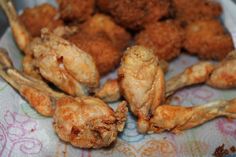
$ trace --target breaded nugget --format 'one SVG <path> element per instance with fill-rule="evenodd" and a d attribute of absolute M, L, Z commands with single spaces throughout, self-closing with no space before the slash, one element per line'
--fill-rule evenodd
<path fill-rule="evenodd" d="M 153 49 L 154 53 L 158 56 L 159 59 L 162 59 L 168 61 L 174 58 L 180 54 L 181 46 L 182 48 L 183 38 L 183 31 L 181 27 L 179 26 L 178 22 L 171 20 L 163 22 L 158 22 L 151 24 L 147 25 L 144 30 L 139 33 L 135 38 L 136 44 L 140 45 Z"/>
<path fill-rule="evenodd" d="M 79 32 L 67 38 L 70 41 L 75 44 L 81 49 L 88 53 L 92 56 L 94 60 L 100 75 L 104 75 L 111 71 L 119 64 L 121 56 L 121 54 L 113 45 L 109 38 L 104 35 L 105 34 L 90 35 L 84 32 Z"/>
<path fill-rule="evenodd" d="M 206 19 L 219 17 L 221 15 L 222 11 L 221 5 L 215 1 L 209 0 L 173 0 L 173 5 L 176 11 L 176 17 L 182 21 L 188 22 L 196 19 L 202 19 L 202 18 Z"/>
<path fill-rule="evenodd" d="M 95 1 L 93 0 L 57 0 L 57 2 L 59 6 L 59 11 L 62 19 L 66 21 L 77 21 L 79 22 L 87 20 L 92 14 L 94 11 L 95 5 Z"/>
<path fill-rule="evenodd" d="M 25 26 L 26 28 L 33 37 L 40 36 L 41 32 L 39 31 L 43 28 L 46 27 L 50 30 L 52 30 L 58 26 L 59 26 L 63 25 L 63 21 L 58 19 L 57 14 L 57 10 L 52 6 L 50 4 L 44 3 L 44 4 L 36 6 L 33 8 L 26 8 L 20 17 L 20 19 Z"/>
<path fill-rule="evenodd" d="M 171 4 L 169 0 L 97 0 L 97 4 L 100 9 L 111 14 L 115 19 L 118 23 L 127 28 L 136 30 L 142 28 L 145 24 L 153 22 L 159 20 L 167 15 L 168 17 L 170 5 Z"/>
<path fill-rule="evenodd" d="M 219 60 L 224 58 L 230 51 L 234 49 L 233 44 L 233 42 L 231 36 L 226 32 L 225 32 L 224 28 L 218 20 L 210 19 L 202 19 L 189 23 L 187 26 L 185 31 L 185 35 L 184 48 L 191 54 L 195 54 L 204 59 L 215 59 Z"/>
<path fill-rule="evenodd" d="M 116 47 L 120 50 L 124 50 L 128 45 L 130 38 L 131 40 L 131 35 L 123 28 L 115 23 L 113 20 L 113 19 L 106 15 L 102 14 L 95 14 L 95 15 L 83 24 L 82 23 L 81 30 L 89 34 L 94 35 L 100 33 L 104 33 L 107 35 L 114 45 Z"/>

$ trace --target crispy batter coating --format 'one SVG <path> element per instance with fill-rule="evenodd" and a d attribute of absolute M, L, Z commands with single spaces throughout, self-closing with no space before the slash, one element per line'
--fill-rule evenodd
<path fill-rule="evenodd" d="M 176 13 L 176 17 L 182 21 L 191 21 L 197 19 L 203 19 L 201 18 L 207 19 L 219 17 L 221 15 L 222 11 L 221 5 L 215 1 L 209 0 L 190 0 L 192 1 L 186 0 L 173 0 L 173 5 L 175 9 Z"/>
<path fill-rule="evenodd" d="M 87 33 L 92 35 L 100 33 L 104 33 L 107 35 L 114 45 L 116 47 L 120 50 L 124 50 L 128 45 L 130 38 L 131 40 L 131 35 L 123 28 L 114 22 L 112 18 L 106 15 L 97 13 L 99 14 L 96 14 L 91 18 L 84 23 L 81 27 L 82 31 L 84 31 Z"/>
<path fill-rule="evenodd" d="M 111 71 L 119 64 L 121 56 L 121 53 L 114 47 L 112 43 L 104 34 L 94 35 L 93 36 L 88 34 L 84 32 L 79 32 L 67 38 L 68 40 L 76 45 L 81 49 L 88 53 L 92 56 L 94 60 L 100 75 L 104 75 Z"/>
<path fill-rule="evenodd" d="M 229 53 L 222 62 L 219 63 L 214 70 L 211 75 L 207 82 L 207 84 L 213 87 L 223 89 L 231 88 L 235 88 L 236 86 L 236 51 L 233 51 Z"/>
<path fill-rule="evenodd" d="M 43 29 L 41 38 L 36 38 L 30 43 L 29 48 L 31 51 L 36 64 L 35 64 L 39 70 L 40 74 L 47 80 L 52 83 L 65 92 L 71 95 L 75 96 L 88 95 L 88 88 L 96 88 L 99 84 L 99 74 L 93 59 L 89 54 L 83 51 L 73 44 L 62 38 L 50 32 L 46 29 Z"/>
<path fill-rule="evenodd" d="M 165 93 L 166 97 L 170 96 L 171 95 L 181 88 L 197 84 L 204 83 L 208 80 L 210 76 L 214 69 L 214 65 L 209 61 L 201 61 L 189 67 L 188 67 L 182 72 L 172 77 L 168 80 L 166 82 L 166 89 Z"/>
<path fill-rule="evenodd" d="M 95 2 L 94 0 L 57 0 L 57 2 L 59 6 L 59 11 L 62 19 L 66 21 L 84 21 L 88 19 L 92 14 L 94 12 Z"/>
<path fill-rule="evenodd" d="M 52 6 L 49 4 L 45 3 L 37 6 L 33 8 L 26 8 L 20 17 L 20 19 L 25 26 L 26 28 L 33 37 L 40 36 L 40 32 L 42 28 L 46 27 L 50 30 L 52 30 L 58 26 L 59 26 L 63 25 L 63 21 L 58 19 L 57 16 L 57 10 Z"/>
<path fill-rule="evenodd" d="M 164 17 L 168 16 L 170 7 L 170 1 L 168 0 L 98 0 L 97 3 L 98 7 L 102 10 L 109 13 L 114 17 L 117 22 L 127 28 L 132 29 L 138 29 L 142 28 L 145 24 L 155 21 L 159 20 Z"/>
<path fill-rule="evenodd" d="M 139 33 L 135 38 L 136 44 L 144 46 L 153 49 L 154 53 L 158 56 L 159 59 L 167 60 L 168 61 L 174 58 L 180 54 L 180 52 L 183 42 L 183 31 L 182 29 L 176 21 L 168 21 L 164 22 L 158 22 L 151 24 L 147 25 L 144 30 Z"/>
<path fill-rule="evenodd" d="M 218 117 L 236 118 L 236 109 L 235 111 L 236 104 L 236 100 L 234 97 L 234 99 L 226 101 L 225 100 L 221 100 L 215 101 L 200 105 L 198 105 L 190 107 L 186 107 L 178 105 L 177 106 L 171 105 L 167 105 L 169 104 L 159 106 L 155 111 L 152 118 L 150 120 L 150 127 L 149 129 L 151 134 L 152 132 L 159 133 L 165 131 L 169 131 L 171 132 L 178 133 L 184 130 L 192 128 L 200 125 Z"/>
<path fill-rule="evenodd" d="M 120 89 L 122 94 L 128 102 L 131 112 L 138 117 L 137 127 L 139 132 L 144 133 L 147 131 L 149 124 L 149 117 L 155 110 L 164 100 L 165 90 L 164 75 L 157 58 L 151 50 L 141 46 L 134 46 L 127 49 L 122 59 L 120 68 L 118 72 Z"/>
<path fill-rule="evenodd" d="M 128 107 L 127 109 L 127 104 L 124 100 L 120 103 L 115 111 L 100 99 L 91 97 L 72 97 L 55 91 L 48 87 L 46 83 L 42 81 L 28 76 L 18 71 L 14 68 L 12 63 L 10 59 L 5 50 L 0 48 L 0 76 L 21 94 L 29 103 L 33 108 L 41 114 L 45 116 L 53 116 L 53 124 L 55 131 L 61 140 L 72 144 L 73 146 L 83 148 L 97 148 L 106 147 L 113 143 L 117 138 L 118 133 L 123 131 L 127 117 Z"/>
<path fill-rule="evenodd" d="M 63 141 L 71 143 L 73 146 L 83 148 L 97 148 L 106 147 L 116 140 L 118 133 L 123 130 L 127 115 L 128 110 L 126 106 L 126 102 L 122 101 L 115 112 L 105 103 L 99 99 L 91 97 L 81 97 L 73 98 L 67 96 L 57 101 L 57 105 L 53 119 L 55 120 L 53 125 L 56 133 Z"/>
<path fill-rule="evenodd" d="M 232 49 L 233 51 L 233 42 L 231 36 L 227 33 L 225 31 L 223 27 L 219 21 L 218 20 L 208 19 L 202 19 L 189 23 L 189 24 L 186 28 L 185 38 L 184 45 L 185 48 L 189 53 L 198 55 L 200 58 L 207 59 L 218 59 L 216 60 L 223 59 Z"/>

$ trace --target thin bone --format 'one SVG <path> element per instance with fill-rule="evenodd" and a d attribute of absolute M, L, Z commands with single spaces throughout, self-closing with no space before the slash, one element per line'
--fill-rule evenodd
<path fill-rule="evenodd" d="M 175 76 L 166 81 L 166 89 L 165 93 L 166 97 L 170 96 L 171 95 L 178 90 L 184 87 L 197 84 L 204 83 L 207 81 L 210 75 L 214 69 L 214 65 L 211 62 L 203 61 L 195 64 L 190 67 L 186 68 L 182 73 L 178 74 Z"/>
<path fill-rule="evenodd" d="M 215 101 L 207 103 L 207 104 L 190 107 L 177 106 L 167 105 L 163 105 L 158 107 L 153 115 L 153 116 L 150 121 L 150 124 L 149 133 L 154 133 L 152 132 L 159 133 L 164 131 L 168 131 L 172 132 L 177 133 L 181 131 L 195 127 L 215 118 L 218 117 L 224 116 L 230 118 L 236 118 L 236 98 L 228 101 L 224 100 Z"/>
<path fill-rule="evenodd" d="M 9 58 L 4 49 L 0 49 L 0 76 L 5 80 L 21 94 L 31 105 L 34 108 L 41 114 L 45 116 L 52 116 L 53 113 L 55 108 L 55 101 L 64 96 L 64 94 L 57 92 L 53 91 L 52 89 L 47 86 L 47 84 L 42 81 L 36 79 L 23 74 L 18 71 L 12 67 L 11 60 L 10 62 Z"/>
<path fill-rule="evenodd" d="M 24 26 L 20 21 L 18 17 L 17 13 L 13 5 L 11 0 L 0 0 L 0 5 L 3 10 L 7 16 L 11 27 L 12 29 L 13 34 L 17 44 L 21 50 L 25 53 L 29 53 L 28 52 L 26 49 L 27 46 L 31 40 L 31 36 L 30 35 Z"/>

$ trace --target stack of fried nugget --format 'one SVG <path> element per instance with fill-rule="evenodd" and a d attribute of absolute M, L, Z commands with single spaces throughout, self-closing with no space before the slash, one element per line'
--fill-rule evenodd
<path fill-rule="evenodd" d="M 91 55 L 95 61 L 98 70 L 100 75 L 104 75 L 112 71 L 119 65 L 123 50 L 131 44 L 138 44 L 153 49 L 158 58 L 162 60 L 170 61 L 178 56 L 182 51 L 191 54 L 196 55 L 202 59 L 207 59 L 222 60 L 233 48 L 232 38 L 220 21 L 220 17 L 222 13 L 222 8 L 220 4 L 211 0 L 120 0 L 57 0 L 58 5 L 58 9 L 48 4 L 44 4 L 31 8 L 26 8 L 20 18 L 21 20 L 33 37 L 40 35 L 40 31 L 43 27 L 47 27 L 52 31 L 58 26 L 76 27 L 77 29 L 73 33 L 65 34 L 63 37 L 71 42 L 75 43 L 78 47 Z"/>

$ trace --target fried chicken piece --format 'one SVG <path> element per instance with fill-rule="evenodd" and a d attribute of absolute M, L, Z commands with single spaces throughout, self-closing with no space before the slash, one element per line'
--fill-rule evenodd
<path fill-rule="evenodd" d="M 230 52 L 224 60 L 218 64 L 210 76 L 210 77 L 207 82 L 207 84 L 213 87 L 222 89 L 231 88 L 235 88 L 236 86 L 236 52 L 235 50 L 231 52 Z"/>
<path fill-rule="evenodd" d="M 106 15 L 97 13 L 91 18 L 84 23 L 81 27 L 82 31 L 83 31 L 91 35 L 93 35 L 103 33 L 107 35 L 108 37 L 112 42 L 117 49 L 122 51 L 123 50 L 127 47 L 129 42 L 131 38 L 131 35 L 123 28 L 115 23 L 112 18 Z"/>
<path fill-rule="evenodd" d="M 126 118 L 127 111 L 126 103 L 122 102 L 118 107 L 116 113 L 105 103 L 99 99 L 91 97 L 86 97 L 76 98 L 66 97 L 58 101 L 56 110 L 54 116 L 54 121 L 53 125 L 55 130 L 58 135 L 62 140 L 70 143 L 74 146 L 82 148 L 98 148 L 105 147 L 109 146 L 112 142 L 114 142 L 117 137 L 118 131 L 122 131 Z"/>
<path fill-rule="evenodd" d="M 96 90 L 95 92 L 95 96 L 101 99 L 106 102 L 111 102 L 118 101 L 121 97 L 119 84 L 117 80 L 115 79 L 113 80 L 107 80 L 101 88 Z"/>
<path fill-rule="evenodd" d="M 149 125 L 149 117 L 164 100 L 165 89 L 164 76 L 163 72 L 161 68 L 158 64 L 158 59 L 150 49 L 145 48 L 141 46 L 134 46 L 127 49 L 122 59 L 121 65 L 118 72 L 119 82 L 121 89 L 122 94 L 128 102 L 132 113 L 138 117 L 138 131 L 144 134 L 147 130 Z"/>
<path fill-rule="evenodd" d="M 147 25 L 144 30 L 139 33 L 135 38 L 135 40 L 136 44 L 140 45 L 153 49 L 154 52 L 159 59 L 162 59 L 168 61 L 178 56 L 179 55 L 183 44 L 183 39 L 184 35 L 182 29 L 176 21 L 174 21 L 168 20 L 170 21 L 161 22 L 157 22 Z"/>
<path fill-rule="evenodd" d="M 58 14 L 56 8 L 47 3 L 46 3 L 39 5 L 32 8 L 26 8 L 20 16 L 20 19 L 25 26 L 26 28 L 32 36 L 32 37 L 36 37 L 40 36 L 41 32 L 40 33 L 41 29 L 45 27 L 52 31 L 54 29 L 59 26 L 63 25 L 63 21 L 58 18 Z"/>
<path fill-rule="evenodd" d="M 31 36 L 19 19 L 16 11 L 11 1 L 9 0 L 1 0 L 0 2 L 0 6 L 3 10 L 4 12 L 7 16 L 9 23 L 11 27 L 14 38 L 17 44 L 21 51 L 22 50 L 26 55 L 27 53 L 27 46 L 30 42 L 32 38 L 31 37 Z"/>
<path fill-rule="evenodd" d="M 119 64 L 121 56 L 121 52 L 118 51 L 112 43 L 104 34 L 96 35 L 90 35 L 86 33 L 82 32 L 79 32 L 75 34 L 68 37 L 67 39 L 81 49 L 90 54 L 93 58 L 95 62 L 100 75 L 104 75 L 108 73 L 113 70 Z"/>
<path fill-rule="evenodd" d="M 146 24 L 154 22 L 159 20 L 163 18 L 164 17 L 168 16 L 170 7 L 170 3 L 171 4 L 169 0 L 118 0 L 120 1 L 112 0 L 97 0 L 97 4 L 100 9 L 111 14 L 117 22 L 126 28 L 132 29 L 135 30 L 142 28 Z"/>
<path fill-rule="evenodd" d="M 44 84 L 44 82 L 20 73 L 20 72 L 15 69 L 14 68 L 6 51 L 5 50 L 0 48 L 0 76 L 4 79 L 20 93 L 30 104 L 34 109 L 42 115 L 47 116 L 52 116 L 55 109 L 55 101 L 64 96 L 64 94 L 56 92 L 49 88 L 45 82 Z"/>
<path fill-rule="evenodd" d="M 224 58 L 229 52 L 233 50 L 233 42 L 231 36 L 227 33 L 225 32 L 224 28 L 220 23 L 218 20 L 199 20 L 189 23 L 189 24 L 186 28 L 184 47 L 187 51 L 188 53 L 197 55 L 201 58 L 206 59 L 215 59 L 220 60 Z"/>
<path fill-rule="evenodd" d="M 182 72 L 181 73 L 174 76 L 168 80 L 166 82 L 166 89 L 165 93 L 166 97 L 170 96 L 171 95 L 178 90 L 184 87 L 196 84 L 205 83 L 209 78 L 214 69 L 214 65 L 210 62 L 205 61 L 201 61 L 187 68 Z"/>
<path fill-rule="evenodd" d="M 173 4 L 175 9 L 175 15 L 177 19 L 182 21 L 184 22 L 188 22 L 199 19 L 209 19 L 216 18 L 220 16 L 222 12 L 222 8 L 220 4 L 220 3 L 217 2 L 212 0 L 191 0 L 193 1 L 185 0 L 173 0 Z"/>
<path fill-rule="evenodd" d="M 73 96 L 83 95 L 87 95 L 88 88 L 93 87 L 97 87 L 99 83 L 99 75 L 96 68 L 95 64 L 91 56 L 87 53 L 78 48 L 73 44 L 72 44 L 58 36 L 52 33 L 48 32 L 48 29 L 43 29 L 41 38 L 36 38 L 30 43 L 29 48 L 31 50 L 37 66 L 39 69 L 41 75 L 47 80 L 51 82 L 57 86 L 57 87 Z"/>
<path fill-rule="evenodd" d="M 59 6 L 59 10 L 61 18 L 66 21 L 76 21 L 81 22 L 87 20 L 93 14 L 95 7 L 95 0 L 57 0 L 57 2 Z"/>
<path fill-rule="evenodd" d="M 24 73 L 28 75 L 41 80 L 43 79 L 41 75 L 40 74 L 39 70 L 36 64 L 36 60 L 34 59 L 32 55 L 25 55 L 22 62 L 23 70 Z"/>
<path fill-rule="evenodd" d="M 202 124 L 217 117 L 221 117 L 224 116 L 230 118 L 236 118 L 236 99 L 233 99 L 228 101 L 224 100 L 210 102 L 206 104 L 190 107 L 177 106 L 167 105 L 162 105 L 157 108 L 153 114 L 153 116 L 150 120 L 150 125 L 149 132 L 151 133 L 156 132 L 154 133 L 159 133 L 164 131 L 168 131 L 176 133 L 178 133 L 184 130 L 192 128 Z"/>

